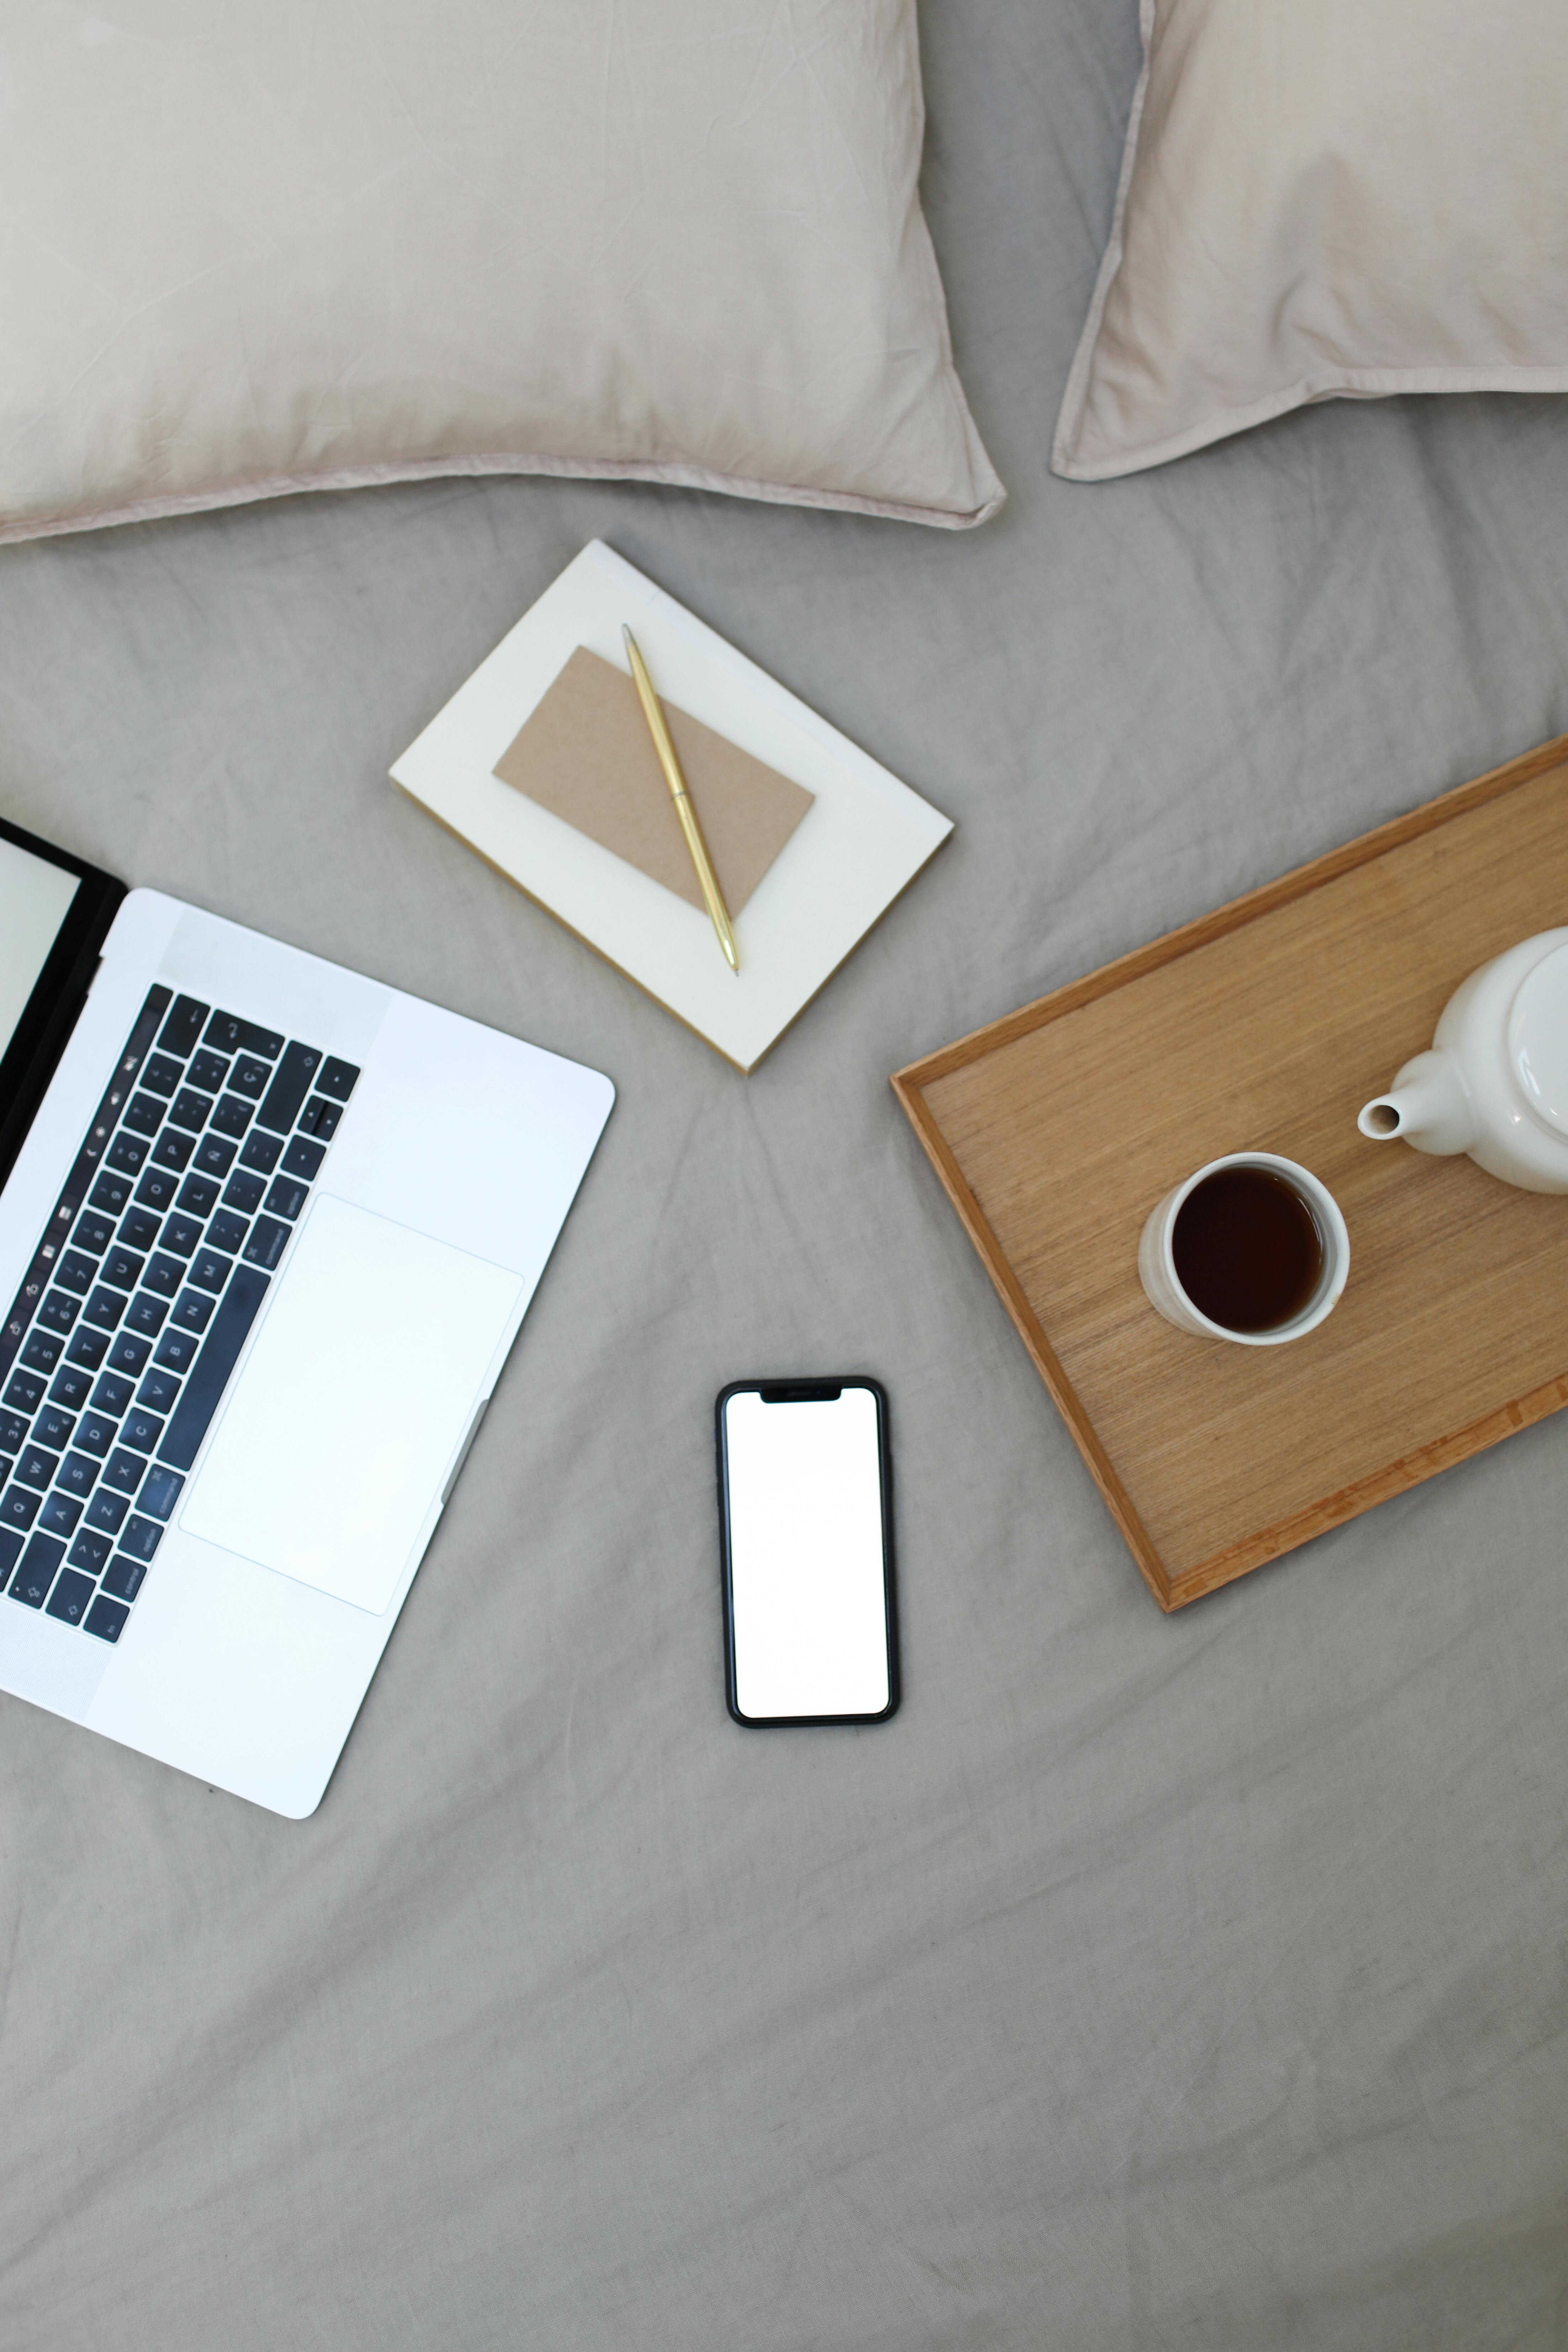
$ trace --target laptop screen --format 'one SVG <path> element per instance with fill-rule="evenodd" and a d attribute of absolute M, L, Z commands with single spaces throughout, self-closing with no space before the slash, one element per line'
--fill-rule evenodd
<path fill-rule="evenodd" d="M 81 884 L 80 877 L 0 837 L 0 1057 L 10 1043 Z"/>

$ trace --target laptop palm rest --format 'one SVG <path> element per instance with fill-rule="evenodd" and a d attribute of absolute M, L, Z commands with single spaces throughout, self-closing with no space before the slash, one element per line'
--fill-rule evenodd
<path fill-rule="evenodd" d="M 391 1604 L 448 1469 L 472 1426 L 492 1362 L 514 1318 L 524 1285 L 518 1275 L 328 1193 L 315 1200 L 281 1274 L 178 1521 L 183 1530 L 376 1616 Z"/>

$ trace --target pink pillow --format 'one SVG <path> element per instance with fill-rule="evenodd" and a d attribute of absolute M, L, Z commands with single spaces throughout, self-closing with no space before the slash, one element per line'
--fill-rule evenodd
<path fill-rule="evenodd" d="M 316 488 L 479 472 L 638 478 L 961 528 L 984 520 L 1003 499 L 952 365 L 942 287 L 917 195 L 923 120 L 914 0 L 121 0 L 99 11 L 50 0 L 4 0 L 0 11 L 0 541 Z"/>
<path fill-rule="evenodd" d="M 1568 390 L 1568 0 L 1141 0 L 1145 63 L 1133 101 L 1111 234 L 1060 414 L 1053 469 L 1078 479 L 1105 478 L 1156 465 L 1311 401 L 1414 392 Z"/>

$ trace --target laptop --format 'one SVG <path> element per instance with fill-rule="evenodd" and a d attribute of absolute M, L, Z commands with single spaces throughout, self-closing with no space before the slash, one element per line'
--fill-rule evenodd
<path fill-rule="evenodd" d="M 615 1089 L 596 1073 L 152 890 L 134 888 L 0 821 L 0 1688 L 289 1818 L 308 1816 L 321 1799 L 608 1116 Z"/>

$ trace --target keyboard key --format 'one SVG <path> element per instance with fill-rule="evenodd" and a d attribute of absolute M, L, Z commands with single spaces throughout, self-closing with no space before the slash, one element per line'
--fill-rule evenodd
<path fill-rule="evenodd" d="M 112 1548 L 112 1537 L 85 1528 L 77 1536 L 68 1554 L 68 1564 L 95 1577 L 108 1559 Z"/>
<path fill-rule="evenodd" d="M 117 1642 L 130 1612 L 123 1605 L 100 1593 L 92 1602 L 84 1620 L 84 1631 L 111 1643 Z"/>
<path fill-rule="evenodd" d="M 60 1333 L 68 1332 L 75 1321 L 81 1301 L 60 1289 L 51 1289 L 38 1307 L 37 1319 L 40 1325 Z"/>
<path fill-rule="evenodd" d="M 216 1012 L 208 1026 L 204 1044 L 231 1053 L 240 1050 L 275 1061 L 284 1044 L 281 1034 L 222 1012 Z"/>
<path fill-rule="evenodd" d="M 18 1457 L 14 1475 L 26 1486 L 45 1489 L 50 1485 L 59 1465 L 59 1454 L 31 1443 L 24 1446 Z"/>
<path fill-rule="evenodd" d="M 306 1104 L 298 1119 L 296 1132 L 313 1137 L 325 1143 L 334 1133 L 342 1113 L 342 1105 L 326 1100 L 319 1096 L 313 1096 Z"/>
<path fill-rule="evenodd" d="M 52 1371 L 61 1351 L 61 1340 L 57 1335 L 35 1328 L 21 1351 L 19 1361 L 26 1369 L 45 1374 Z"/>
<path fill-rule="evenodd" d="M 253 1115 L 253 1106 L 242 1097 L 227 1091 L 220 1098 L 214 1111 L 210 1124 L 211 1130 L 237 1139 L 244 1135 Z"/>
<path fill-rule="evenodd" d="M 161 1238 L 161 1246 L 181 1257 L 188 1257 L 202 1236 L 202 1219 L 181 1212 L 169 1217 L 164 1225 Z"/>
<path fill-rule="evenodd" d="M 241 1055 L 235 1063 L 229 1076 L 229 1086 L 254 1102 L 259 1100 L 270 1080 L 271 1072 L 267 1063 Z"/>
<path fill-rule="evenodd" d="M 177 1188 L 174 1172 L 154 1166 L 144 1171 L 135 1192 L 135 1201 L 142 1206 L 157 1212 L 165 1212 L 173 1206 Z"/>
<path fill-rule="evenodd" d="M 20 1533 L 9 1528 L 0 1528 L 0 1583 L 4 1583 L 10 1574 L 19 1556 L 25 1538 Z"/>
<path fill-rule="evenodd" d="M 119 1240 L 129 1249 L 144 1255 L 157 1241 L 160 1221 L 156 1214 L 147 1210 L 132 1208 L 120 1226 Z"/>
<path fill-rule="evenodd" d="M 185 1330 L 198 1334 L 205 1330 L 211 1316 L 214 1301 L 207 1293 L 192 1288 L 182 1293 L 173 1310 L 172 1322 Z"/>
<path fill-rule="evenodd" d="M 124 1447 L 120 1445 L 111 1453 L 102 1473 L 103 1481 L 108 1486 L 133 1494 L 146 1465 L 142 1460 Z"/>
<path fill-rule="evenodd" d="M 179 1395 L 180 1384 L 178 1378 L 164 1370 L 154 1369 L 147 1373 L 136 1392 L 136 1402 L 157 1412 L 167 1413 L 174 1406 Z"/>
<path fill-rule="evenodd" d="M 316 1049 L 296 1042 L 286 1048 L 257 1115 L 258 1124 L 285 1135 L 291 1129 L 309 1092 L 321 1058 Z"/>
<path fill-rule="evenodd" d="M 172 1416 L 158 1453 L 160 1460 L 184 1471 L 189 1470 L 268 1286 L 268 1276 L 243 1263 L 236 1268 L 182 1397 Z"/>
<path fill-rule="evenodd" d="M 325 1144 L 297 1135 L 289 1144 L 282 1157 L 281 1171 L 286 1175 L 302 1179 L 309 1182 L 316 1176 L 325 1157 Z"/>
<path fill-rule="evenodd" d="M 114 1233 L 111 1220 L 89 1211 L 84 1211 L 77 1223 L 71 1240 L 82 1250 L 100 1255 L 107 1247 Z"/>
<path fill-rule="evenodd" d="M 56 1271 L 56 1279 L 62 1287 L 79 1296 L 88 1292 L 96 1277 L 97 1268 L 93 1260 L 74 1249 L 68 1249 L 62 1255 Z"/>
<path fill-rule="evenodd" d="M 123 1331 L 111 1342 L 106 1360 L 109 1369 L 133 1378 L 140 1374 L 145 1365 L 150 1350 L 150 1342 L 139 1335 Z"/>
<path fill-rule="evenodd" d="M 12 1483 L 7 1486 L 0 1498 L 0 1528 L 31 1529 L 41 1498 L 28 1489 Z"/>
<path fill-rule="evenodd" d="M 151 1559 L 163 1530 L 153 1523 L 132 1517 L 128 1525 L 121 1549 L 117 1553 L 103 1577 L 101 1590 L 127 1602 L 134 1600 L 147 1572 L 146 1564 Z M 132 1545 L 132 1531 L 145 1528 L 153 1538 L 152 1549 L 139 1553 Z"/>
<path fill-rule="evenodd" d="M 191 1159 L 195 1139 L 179 1129 L 167 1126 L 153 1149 L 153 1165 L 182 1173 Z"/>
<path fill-rule="evenodd" d="M 160 1521 L 167 1521 L 184 1483 L 184 1477 L 174 1470 L 161 1466 L 149 1469 L 137 1499 L 140 1511 Z"/>
<path fill-rule="evenodd" d="M 205 1290 L 216 1293 L 221 1291 L 231 1269 L 231 1260 L 212 1249 L 204 1247 L 194 1258 L 189 1271 L 191 1282 Z"/>
<path fill-rule="evenodd" d="M 259 1205 L 265 1188 L 263 1180 L 260 1176 L 237 1169 L 230 1177 L 222 1195 L 226 1206 L 247 1216 Z"/>
<path fill-rule="evenodd" d="M 155 1336 L 162 1328 L 169 1311 L 168 1301 L 145 1289 L 139 1292 L 132 1302 L 126 1320 L 126 1329 L 133 1329 L 150 1337 Z"/>
<path fill-rule="evenodd" d="M 149 1138 L 155 1134 L 163 1120 L 164 1105 L 153 1095 L 139 1091 L 133 1096 L 123 1115 L 123 1124 L 137 1133 Z"/>
<path fill-rule="evenodd" d="M 189 1085 L 210 1096 L 216 1096 L 224 1084 L 229 1066 L 227 1057 L 205 1048 L 195 1055 L 190 1064 L 186 1075 Z"/>
<path fill-rule="evenodd" d="M 58 1370 L 49 1387 L 48 1393 L 50 1402 L 73 1411 L 79 1410 L 87 1402 L 91 1384 L 91 1375 L 88 1372 L 68 1363 Z"/>
<path fill-rule="evenodd" d="M 32 1538 L 24 1550 L 9 1588 L 12 1597 L 35 1609 L 42 1606 L 65 1550 L 65 1543 L 55 1538 L 39 1535 Z"/>
<path fill-rule="evenodd" d="M 117 1328 L 129 1301 L 121 1292 L 100 1286 L 94 1289 L 84 1310 L 86 1321 L 107 1332 Z"/>
<path fill-rule="evenodd" d="M 77 1433 L 77 1446 L 101 1463 L 115 1437 L 117 1425 L 114 1418 L 103 1412 L 93 1410 L 82 1417 Z"/>
<path fill-rule="evenodd" d="M 148 1145 L 144 1138 L 121 1130 L 110 1147 L 104 1164 L 106 1168 L 128 1175 L 134 1175 L 142 1167 L 147 1156 Z"/>
<path fill-rule="evenodd" d="M 90 1492 L 98 1473 L 100 1462 L 93 1456 L 102 1452 L 100 1448 L 83 1449 L 81 1444 L 64 1454 L 57 1490 L 84 1499 Z M 103 1427 L 101 1422 L 93 1421 L 93 1428 Z"/>
<path fill-rule="evenodd" d="M 323 1065 L 316 1082 L 320 1092 L 341 1102 L 347 1102 L 360 1074 L 359 1068 L 335 1057 L 329 1057 Z"/>
<path fill-rule="evenodd" d="M 46 1384 L 44 1381 L 30 1374 L 19 1372 L 13 1377 L 5 1392 L 5 1404 L 30 1416 L 42 1401 Z M 73 1342 L 73 1349 L 80 1341 Z"/>
<path fill-rule="evenodd" d="M 47 1604 L 47 1613 L 72 1624 L 79 1623 L 93 1594 L 93 1580 L 67 1568 L 61 1572 Z"/>
<path fill-rule="evenodd" d="M 209 1133 L 198 1143 L 192 1164 L 194 1168 L 207 1176 L 220 1179 L 226 1174 L 234 1160 L 236 1147 L 233 1141 L 218 1134 Z"/>
<path fill-rule="evenodd" d="M 265 1175 L 272 1173 L 283 1145 L 280 1138 L 259 1129 L 252 1133 L 240 1153 L 239 1161 L 241 1168 L 252 1170 Z"/>
<path fill-rule="evenodd" d="M 0 1486 L 3 1486 L 5 1481 L 10 1475 L 14 1466 L 13 1457 L 0 1455 Z"/>
<path fill-rule="evenodd" d="M 214 1107 L 213 1097 L 197 1092 L 189 1086 L 181 1089 L 171 1107 L 168 1115 L 170 1120 L 175 1127 L 199 1133 L 205 1127 Z"/>
<path fill-rule="evenodd" d="M 68 1443 L 75 1425 L 74 1416 L 53 1407 L 47 1407 L 40 1412 L 32 1433 L 33 1439 L 39 1444 L 60 1450 Z"/>
<path fill-rule="evenodd" d="M 98 1411 L 115 1417 L 123 1412 L 133 1393 L 133 1383 L 119 1374 L 105 1373 L 100 1379 L 92 1393 L 92 1403 Z"/>
<path fill-rule="evenodd" d="M 201 1037 L 202 1027 L 207 1017 L 209 1007 L 182 994 L 177 996 L 157 1041 L 162 1051 L 183 1061 L 194 1051 Z"/>
<path fill-rule="evenodd" d="M 289 1227 L 264 1215 L 258 1219 L 244 1255 L 244 1263 L 263 1267 L 269 1272 L 276 1268 L 289 1235 Z"/>
<path fill-rule="evenodd" d="M 242 1245 L 248 1227 L 247 1220 L 224 1209 L 215 1215 L 206 1230 L 205 1240 L 210 1248 L 234 1255 Z"/>
<path fill-rule="evenodd" d="M 159 1368 L 183 1373 L 188 1370 L 196 1351 L 197 1340 L 195 1334 L 172 1325 L 165 1332 L 156 1350 L 154 1361 Z"/>
<path fill-rule="evenodd" d="M 205 1220 L 217 1202 L 219 1192 L 218 1183 L 203 1175 L 194 1174 L 187 1176 L 181 1187 L 178 1198 L 180 1207 L 196 1217 Z"/>
<path fill-rule="evenodd" d="M 0 1412 L 0 1449 L 13 1454 L 19 1449 L 27 1433 L 26 1422 L 21 1415 L 6 1412 Z"/>
<path fill-rule="evenodd" d="M 64 1537 L 73 1534 L 83 1506 L 79 1500 L 57 1489 L 47 1496 L 37 1518 L 38 1528 Z"/>
<path fill-rule="evenodd" d="M 139 1408 L 127 1414 L 121 1432 L 121 1442 L 124 1446 L 144 1454 L 151 1454 L 162 1434 L 163 1423 L 156 1415 Z"/>
<path fill-rule="evenodd" d="M 117 1218 L 130 1202 L 132 1190 L 130 1181 L 124 1177 L 107 1171 L 100 1174 L 89 1196 L 90 1206 Z M 144 1175 L 142 1181 L 143 1188 L 151 1180 Z"/>
<path fill-rule="evenodd" d="M 184 1271 L 178 1259 L 158 1252 L 147 1265 L 144 1280 L 146 1289 L 156 1293 L 165 1299 L 174 1297 L 184 1276 Z"/>
<path fill-rule="evenodd" d="M 154 1094 L 166 1099 L 175 1091 L 183 1076 L 182 1063 L 155 1053 L 149 1059 L 142 1074 L 141 1085 Z"/>
<path fill-rule="evenodd" d="M 66 1351 L 66 1360 L 68 1364 L 94 1371 L 101 1365 L 109 1344 L 107 1334 L 90 1326 L 80 1326 Z"/>
<path fill-rule="evenodd" d="M 297 1218 L 308 1197 L 308 1185 L 290 1178 L 280 1176 L 272 1182 L 266 1198 L 265 1208 L 270 1214 L 291 1221 Z"/>
<path fill-rule="evenodd" d="M 88 1506 L 86 1518 L 88 1527 L 117 1536 L 129 1506 L 129 1496 L 100 1484 L 98 1493 Z"/>
<path fill-rule="evenodd" d="M 118 1244 L 107 1255 L 102 1270 L 103 1282 L 116 1289 L 127 1292 L 133 1290 L 142 1276 L 145 1261 L 142 1255 Z M 89 1319 L 100 1319 L 89 1316 Z"/>

